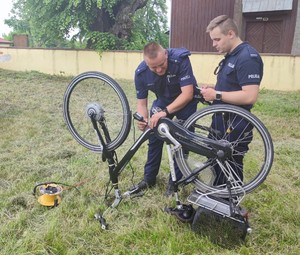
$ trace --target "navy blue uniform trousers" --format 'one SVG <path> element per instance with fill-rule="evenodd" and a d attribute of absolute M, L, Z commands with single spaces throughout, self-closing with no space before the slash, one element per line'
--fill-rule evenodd
<path fill-rule="evenodd" d="M 233 151 L 232 156 L 228 161 L 232 169 L 240 180 L 243 181 L 243 160 L 245 155 L 249 149 L 248 145 L 251 143 L 253 136 L 252 130 L 253 126 L 246 120 L 232 113 L 228 114 L 215 114 L 212 119 L 212 129 L 219 131 L 217 139 L 227 138 L 225 139 L 235 146 Z M 228 178 L 221 169 L 219 165 L 215 165 L 214 168 L 216 174 L 216 178 L 214 182 L 214 186 L 225 184 Z M 211 138 L 215 135 L 209 135 Z"/>
<path fill-rule="evenodd" d="M 144 168 L 144 180 L 150 185 L 154 185 L 156 181 L 156 177 L 158 174 L 161 162 L 162 157 L 163 141 L 159 139 L 154 135 L 149 138 L 148 149 L 148 154 L 147 161 Z M 174 117 L 181 120 L 185 120 L 197 110 L 197 101 L 193 100 L 187 105 L 185 107 L 174 114 L 171 114 L 169 117 L 172 119 Z M 157 98 L 153 103 L 150 112 L 150 116 L 154 115 L 153 114 L 153 109 L 159 108 L 164 109 L 167 105 Z M 175 171 L 177 180 L 179 180 L 182 178 L 182 174 L 177 165 L 175 161 L 174 162 Z"/>

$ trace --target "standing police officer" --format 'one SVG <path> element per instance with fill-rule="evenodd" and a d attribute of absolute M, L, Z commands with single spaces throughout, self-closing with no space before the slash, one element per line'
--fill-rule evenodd
<path fill-rule="evenodd" d="M 144 47 L 144 59 L 137 68 L 135 74 L 135 83 L 137 99 L 137 112 L 141 114 L 151 128 L 156 126 L 160 118 L 167 117 L 172 119 L 175 115 L 178 119 L 185 120 L 197 110 L 197 100 L 193 99 L 199 90 L 196 80 L 194 76 L 189 58 L 190 52 L 184 48 L 175 48 L 165 49 L 157 43 L 151 42 Z M 138 185 L 138 192 L 156 184 L 156 177 L 159 171 L 162 154 L 163 142 L 153 135 L 149 139 L 147 161 L 144 168 L 144 179 Z M 152 91 L 156 96 L 149 113 L 148 108 L 148 91 Z M 166 196 L 173 194 L 173 185 L 170 177 Z M 181 179 L 182 174 L 175 163 L 175 170 L 177 180 Z M 138 127 L 142 132 L 147 125 L 143 122 L 138 122 Z M 163 111 L 154 110 L 159 108 Z"/>
<path fill-rule="evenodd" d="M 214 73 L 217 75 L 217 82 L 215 86 L 202 86 L 201 93 L 206 101 L 213 101 L 213 104 L 230 104 L 239 106 L 250 111 L 258 96 L 260 83 L 263 75 L 263 62 L 258 52 L 246 42 L 242 41 L 239 36 L 237 27 L 234 21 L 226 15 L 221 15 L 212 20 L 207 27 L 207 31 L 212 39 L 213 45 L 219 53 L 225 54 L 224 58 L 219 64 Z M 252 129 L 246 126 L 245 122 L 245 129 L 240 131 L 245 135 L 247 134 L 247 141 L 237 146 L 241 152 L 236 154 L 231 161 L 237 162 L 231 166 L 235 170 L 241 181 L 243 181 L 243 155 L 248 151 L 248 146 L 252 139 Z M 219 166 L 215 166 L 216 176 L 215 185 L 221 185 L 225 183 L 226 179 Z M 223 120 L 216 120 L 216 123 L 212 122 L 212 127 L 222 126 L 217 122 Z M 237 138 L 233 136 L 231 138 L 233 142 Z M 239 169 L 235 169 L 238 164 Z"/>

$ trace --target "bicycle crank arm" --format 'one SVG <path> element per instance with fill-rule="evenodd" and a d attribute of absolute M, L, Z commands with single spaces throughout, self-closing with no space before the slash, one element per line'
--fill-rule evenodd
<path fill-rule="evenodd" d="M 169 126 L 165 123 L 161 123 L 160 125 L 159 123 L 158 129 L 157 127 L 158 132 L 161 136 L 166 137 L 174 146 L 174 151 L 175 151 L 181 148 L 181 144 L 172 136 L 169 130 Z"/>

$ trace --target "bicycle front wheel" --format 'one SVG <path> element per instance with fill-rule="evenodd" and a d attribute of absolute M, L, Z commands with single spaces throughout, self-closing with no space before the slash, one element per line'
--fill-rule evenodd
<path fill-rule="evenodd" d="M 228 158 L 224 160 L 219 160 L 218 158 L 210 159 L 206 157 L 190 151 L 187 153 L 183 150 L 176 160 L 184 176 L 187 177 L 207 164 L 207 166 L 196 175 L 197 177 L 194 182 L 195 187 L 203 193 L 209 193 L 219 197 L 229 197 L 229 190 L 227 185 L 230 180 L 231 190 L 232 196 L 240 196 L 250 192 L 259 186 L 266 178 L 271 168 L 274 154 L 272 139 L 268 131 L 262 122 L 254 115 L 240 107 L 229 105 L 212 105 L 196 112 L 185 121 L 184 127 L 202 136 L 217 140 L 222 140 L 229 143 L 231 147 L 232 155 Z"/>
<path fill-rule="evenodd" d="M 117 82 L 110 77 L 100 72 L 86 72 L 77 76 L 71 81 L 66 90 L 64 96 L 64 102 L 63 109 L 65 121 L 70 132 L 76 141 L 88 149 L 93 151 L 102 152 L 103 146 L 99 141 L 87 112 L 87 106 L 96 104 L 104 115 L 105 123 L 109 136 L 106 146 L 109 151 L 115 150 L 117 148 L 123 143 L 129 134 L 131 123 L 131 114 L 128 101 L 124 92 Z"/>

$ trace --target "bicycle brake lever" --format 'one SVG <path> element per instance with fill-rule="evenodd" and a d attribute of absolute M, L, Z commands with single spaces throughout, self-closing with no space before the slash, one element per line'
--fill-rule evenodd
<path fill-rule="evenodd" d="M 136 111 L 133 115 L 133 118 L 139 121 L 144 121 L 143 116 L 141 115 L 137 112 Z"/>

